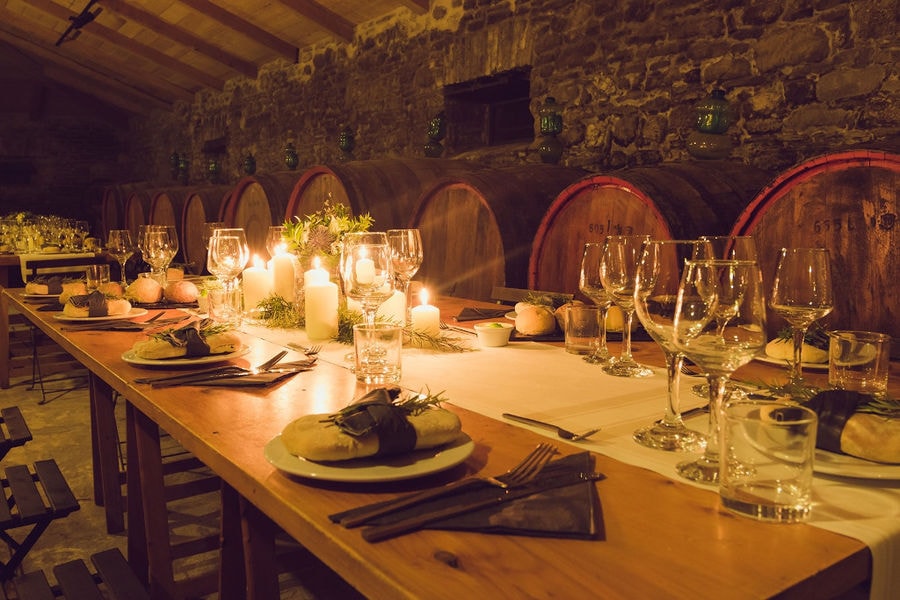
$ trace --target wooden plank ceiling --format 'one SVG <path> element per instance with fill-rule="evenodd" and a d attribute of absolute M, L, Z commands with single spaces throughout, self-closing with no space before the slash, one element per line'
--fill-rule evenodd
<path fill-rule="evenodd" d="M 351 43 L 357 25 L 406 8 L 420 15 L 429 9 L 429 0 L 0 0 L 0 51 L 19 50 L 47 80 L 79 90 L 130 113 L 141 113 L 153 108 L 170 109 L 175 101 L 189 101 L 203 88 L 222 90 L 227 80 L 241 76 L 255 78 L 260 66 L 278 59 L 296 63 L 300 48 L 327 42 Z"/>

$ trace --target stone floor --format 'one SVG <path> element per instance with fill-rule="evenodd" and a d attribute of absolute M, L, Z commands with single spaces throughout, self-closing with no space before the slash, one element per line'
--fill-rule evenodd
<path fill-rule="evenodd" d="M 126 535 L 106 535 L 104 511 L 93 503 L 92 488 L 89 404 L 85 378 L 71 372 L 69 376 L 54 377 L 47 388 L 74 390 L 47 394 L 48 401 L 41 403 L 41 392 L 29 389 L 29 379 L 15 378 L 10 389 L 0 391 L 0 407 L 19 406 L 31 430 L 34 439 L 23 447 L 15 448 L 3 459 L 3 466 L 32 463 L 36 460 L 54 457 L 80 503 L 80 510 L 51 524 L 25 559 L 22 569 L 26 572 L 43 569 L 52 582 L 52 566 L 79 557 L 88 562 L 91 553 L 116 546 L 126 553 Z M 360 598 L 359 594 L 321 563 L 307 564 L 281 576 L 281 599 L 302 600 Z M 218 494 L 209 494 L 169 503 L 171 535 L 186 535 L 217 529 L 218 507 Z M 216 572 L 215 552 L 175 561 L 176 578 Z M 3 583 L 4 597 L 10 600 L 17 598 L 11 584 Z M 0 542 L 0 559 L 6 560 L 9 550 Z M 210 594 L 199 598 L 214 599 L 218 595 Z"/>

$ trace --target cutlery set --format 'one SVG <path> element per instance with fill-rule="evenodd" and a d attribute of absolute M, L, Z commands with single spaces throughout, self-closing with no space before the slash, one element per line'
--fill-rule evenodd
<path fill-rule="evenodd" d="M 281 351 L 270 359 L 252 368 L 247 368 L 231 365 L 169 376 L 136 378 L 134 382 L 140 384 L 148 384 L 155 388 L 162 388 L 189 385 L 208 385 L 223 384 L 227 382 L 234 382 L 246 385 L 257 384 L 261 385 L 273 383 L 290 376 L 313 368 L 317 360 L 316 356 L 309 356 L 304 360 L 281 363 L 280 368 L 275 368 L 288 351 Z"/>

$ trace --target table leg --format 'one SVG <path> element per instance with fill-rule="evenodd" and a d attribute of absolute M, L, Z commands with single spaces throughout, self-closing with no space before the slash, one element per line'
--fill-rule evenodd
<path fill-rule="evenodd" d="M 278 528 L 272 520 L 244 497 L 240 497 L 240 508 L 246 576 L 248 583 L 247 600 L 270 600 L 279 598 L 278 572 L 275 551 L 275 538 Z"/>
<path fill-rule="evenodd" d="M 118 438 L 115 414 L 115 400 L 112 388 L 91 371 L 89 379 L 93 452 L 94 491 L 96 503 L 105 507 L 106 522 L 108 533 L 119 533 L 125 530 L 124 508 L 118 458 Z"/>
<path fill-rule="evenodd" d="M 240 499 L 236 490 L 223 481 L 221 485 L 221 529 L 219 571 L 219 600 L 240 600 L 247 597 L 247 583 L 245 570 L 241 528 Z"/>
<path fill-rule="evenodd" d="M 140 413 L 126 400 L 126 456 L 130 458 L 126 462 L 127 506 L 127 558 L 130 565 L 145 586 L 149 585 L 149 570 L 147 552 L 147 539 L 144 520 L 142 497 L 142 488 L 137 457 L 136 438 L 136 415 Z"/>
<path fill-rule="evenodd" d="M 0 286 L 0 388 L 7 389 L 10 387 L 10 341 L 9 318 L 9 303 L 7 297 L 3 291 L 3 286 Z"/>

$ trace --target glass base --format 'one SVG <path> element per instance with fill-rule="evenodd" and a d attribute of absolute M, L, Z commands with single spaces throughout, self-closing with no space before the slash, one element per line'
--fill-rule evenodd
<path fill-rule="evenodd" d="M 680 463 L 676 467 L 676 472 L 683 478 L 700 483 L 713 484 L 717 484 L 719 480 L 719 464 L 717 460 L 711 460 L 704 455 L 694 460 Z"/>
<path fill-rule="evenodd" d="M 706 446 L 706 436 L 685 426 L 683 423 L 668 425 L 662 422 L 657 422 L 634 431 L 633 439 L 639 444 L 647 447 L 666 451 L 689 452 L 702 452 Z"/>
<path fill-rule="evenodd" d="M 603 372 L 610 375 L 620 377 L 646 377 L 654 374 L 653 370 L 636 362 L 628 360 L 620 360 L 610 363 L 603 367 Z"/>
<path fill-rule="evenodd" d="M 583 357 L 583 360 L 591 364 L 603 365 L 607 365 L 613 363 L 616 359 L 609 355 L 608 351 L 604 352 L 597 352 L 591 353 Z"/>
<path fill-rule="evenodd" d="M 745 489 L 739 488 L 719 490 L 722 506 L 732 512 L 762 521 L 772 522 L 791 523 L 803 522 L 809 519 L 811 511 L 811 503 L 808 498 L 791 498 L 775 483 L 768 489 L 763 485 L 756 484 L 757 489 L 750 487 Z M 780 495 L 784 497 L 782 502 L 772 499 Z"/>

